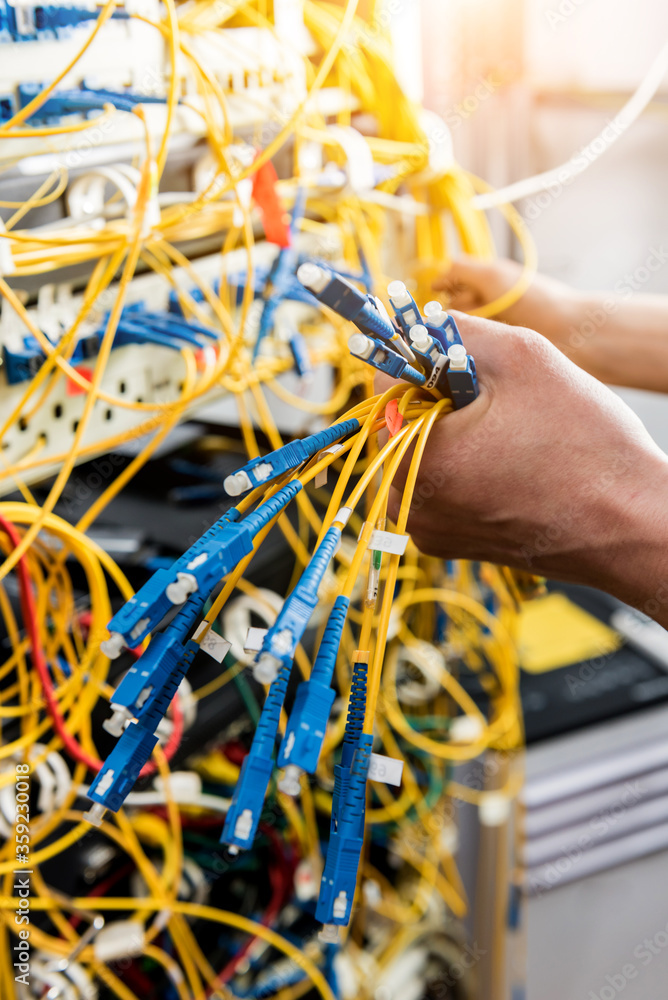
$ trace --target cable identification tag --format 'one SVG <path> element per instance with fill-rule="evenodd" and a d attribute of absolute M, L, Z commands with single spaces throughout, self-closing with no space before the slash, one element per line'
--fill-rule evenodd
<path fill-rule="evenodd" d="M 200 648 L 221 664 L 231 647 L 231 643 L 223 637 L 219 635 L 211 628 L 209 628 L 200 644 Z M 203 621 L 193 635 L 193 639 L 197 639 L 207 626 L 207 622 Z"/>
<path fill-rule="evenodd" d="M 314 481 L 314 487 L 319 488 L 327 485 L 328 477 L 328 465 L 319 472 L 317 474 Z M 328 454 L 335 454 L 343 448 L 343 444 L 341 442 L 337 442 L 319 453 L 318 460 Z"/>
<path fill-rule="evenodd" d="M 370 780 L 392 785 L 397 787 L 401 785 L 404 761 L 383 755 L 372 753 L 370 759 L 368 778 Z"/>
<path fill-rule="evenodd" d="M 374 529 L 371 535 L 368 545 L 369 549 L 395 555 L 403 555 L 406 550 L 409 538 L 408 535 Z"/>
<path fill-rule="evenodd" d="M 424 387 L 426 389 L 431 389 L 435 387 L 441 374 L 447 367 L 449 360 L 447 354 L 441 354 L 437 359 Z"/>

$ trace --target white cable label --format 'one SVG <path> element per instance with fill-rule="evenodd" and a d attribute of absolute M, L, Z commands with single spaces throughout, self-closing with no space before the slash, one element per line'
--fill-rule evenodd
<path fill-rule="evenodd" d="M 368 775 L 369 780 L 376 781 L 395 786 L 401 785 L 404 762 L 405 761 L 373 753 L 371 753 Z"/>
<path fill-rule="evenodd" d="M 314 482 L 315 487 L 318 488 L 326 486 L 328 479 L 328 465 L 316 474 Z M 317 459 L 319 459 L 328 454 L 335 454 L 343 449 L 343 444 L 337 441 L 336 443 L 320 452 Z"/>
<path fill-rule="evenodd" d="M 449 359 L 447 355 L 443 354 L 444 355 L 439 355 L 438 360 L 435 362 L 434 367 L 425 385 L 425 389 L 430 389 L 435 386 L 441 373 L 447 365 Z"/>
<path fill-rule="evenodd" d="M 210 627 L 200 644 L 200 648 L 221 664 L 231 647 L 231 643 L 223 637 L 219 635 Z M 208 622 L 202 621 L 198 627 L 193 636 L 195 640 L 199 637 L 207 626 Z"/>
<path fill-rule="evenodd" d="M 368 546 L 369 549 L 395 555 L 402 555 L 405 553 L 409 538 L 410 536 L 376 529 L 372 532 Z"/>
<path fill-rule="evenodd" d="M 262 647 L 264 639 L 268 631 L 268 629 L 257 627 L 249 627 L 244 646 L 244 652 L 248 653 L 259 652 Z"/>

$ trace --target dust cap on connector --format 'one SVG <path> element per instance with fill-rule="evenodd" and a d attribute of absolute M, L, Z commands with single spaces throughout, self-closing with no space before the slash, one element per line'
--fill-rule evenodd
<path fill-rule="evenodd" d="M 111 735 L 119 738 L 124 732 L 126 723 L 132 719 L 132 713 L 125 706 L 112 703 L 113 715 L 102 722 L 103 729 Z"/>
<path fill-rule="evenodd" d="M 298 268 L 297 275 L 299 281 L 308 289 L 316 293 L 322 292 L 330 281 L 330 276 L 325 269 L 314 263 L 310 262 L 305 262 Z"/>
<path fill-rule="evenodd" d="M 253 676 L 255 680 L 262 684 L 269 684 L 273 683 L 277 676 L 282 662 L 270 654 L 264 653 L 258 659 L 253 668 Z"/>
<path fill-rule="evenodd" d="M 433 300 L 424 305 L 424 313 L 428 320 L 437 325 L 447 320 L 448 314 L 439 301 Z"/>
<path fill-rule="evenodd" d="M 398 308 L 403 308 L 411 303 L 411 298 L 404 282 L 400 280 L 394 280 L 388 285 L 387 292 L 394 306 Z"/>
<path fill-rule="evenodd" d="M 367 358 L 371 355 L 374 345 L 373 341 L 368 337 L 361 333 L 353 333 L 348 340 L 348 347 L 351 353 L 358 357 Z"/>
<path fill-rule="evenodd" d="M 234 497 L 238 496 L 252 489 L 253 485 L 248 474 L 242 470 L 226 477 L 223 484 L 225 490 L 228 495 Z"/>
<path fill-rule="evenodd" d="M 290 763 L 285 769 L 283 774 L 278 783 L 279 790 L 288 795 L 294 797 L 299 796 L 301 789 L 300 779 L 304 771 L 298 766 Z"/>
<path fill-rule="evenodd" d="M 339 928 L 336 924 L 324 924 L 321 929 L 318 936 L 320 941 L 327 944 L 340 944 Z"/>
<path fill-rule="evenodd" d="M 107 810 L 101 803 L 94 802 L 89 810 L 83 814 L 83 819 L 95 827 L 100 827 Z"/>
<path fill-rule="evenodd" d="M 191 594 L 195 593 L 198 589 L 198 585 L 197 580 L 193 574 L 178 572 L 176 580 L 166 586 L 165 593 L 169 601 L 175 605 L 179 605 L 185 602 Z"/>
<path fill-rule="evenodd" d="M 410 328 L 409 335 L 412 343 L 419 349 L 426 349 L 429 345 L 431 341 L 430 335 L 426 327 L 422 324 L 417 324 Z"/>
<path fill-rule="evenodd" d="M 117 632 L 111 632 L 109 638 L 104 640 L 100 644 L 100 649 L 102 653 L 110 659 L 117 659 L 126 647 L 126 643 L 122 634 Z"/>
<path fill-rule="evenodd" d="M 448 357 L 450 361 L 450 368 L 455 370 L 460 369 L 466 369 L 467 363 L 467 352 L 465 347 L 461 344 L 454 344 L 448 348 Z"/>

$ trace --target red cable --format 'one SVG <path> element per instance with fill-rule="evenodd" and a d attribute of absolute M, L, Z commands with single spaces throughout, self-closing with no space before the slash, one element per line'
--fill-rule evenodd
<path fill-rule="evenodd" d="M 264 926 L 270 926 L 281 909 L 284 893 L 284 882 L 278 866 L 269 866 L 269 873 L 270 881 L 272 888 L 272 896 L 267 908 L 260 922 Z M 231 979 L 238 967 L 257 941 L 258 937 L 254 934 L 230 960 L 218 976 L 219 982 L 226 983 Z"/>
<path fill-rule="evenodd" d="M 88 755 L 76 740 L 67 730 L 56 699 L 50 674 L 39 636 L 36 607 L 26 560 L 21 555 L 16 566 L 19 583 L 21 608 L 23 617 L 30 639 L 33 663 L 37 671 L 43 691 L 47 709 L 52 720 L 53 726 L 68 753 L 76 760 L 84 764 L 91 770 L 97 772 L 102 768 L 102 762 Z M 183 732 L 183 715 L 176 695 L 172 702 L 173 729 L 165 749 L 166 760 L 171 760 L 180 743 Z M 8 535 L 13 548 L 20 546 L 21 539 L 14 525 L 0 514 L 0 527 Z M 153 761 L 149 761 L 140 772 L 140 778 L 155 773 L 157 766 Z"/>
<path fill-rule="evenodd" d="M 135 864 L 130 862 L 119 869 L 110 875 L 93 887 L 88 894 L 87 898 L 97 898 L 106 896 L 109 890 L 126 876 L 135 870 Z M 69 923 L 75 930 L 81 922 L 83 918 L 75 913 L 70 917 Z"/>
<path fill-rule="evenodd" d="M 178 695 L 175 695 L 171 703 L 172 722 L 173 724 L 172 731 L 163 751 L 167 760 L 170 761 L 178 749 L 180 745 L 183 732 L 183 720 L 184 718 Z M 149 760 L 144 766 L 140 773 L 140 777 L 145 777 L 157 772 L 157 765 L 154 760 Z"/>
<path fill-rule="evenodd" d="M 291 882 L 289 866 L 283 852 L 281 843 L 275 831 L 270 827 L 264 824 L 259 824 L 262 831 L 269 837 L 275 854 L 277 863 L 269 866 L 269 875 L 272 892 L 272 896 L 265 912 L 260 922 L 262 926 L 270 926 L 278 915 L 287 897 Z M 218 976 L 219 982 L 226 983 L 231 979 L 240 964 L 258 940 L 258 936 L 252 936 L 244 945 L 230 960 Z"/>
<path fill-rule="evenodd" d="M 22 555 L 16 564 L 20 588 L 20 597 L 23 619 L 30 637 L 32 652 L 32 660 L 40 679 L 48 711 L 52 719 L 54 728 L 69 754 L 92 770 L 99 771 L 103 765 L 100 761 L 88 755 L 67 730 L 59 709 L 38 633 L 36 608 L 26 561 Z M 21 539 L 14 525 L 0 514 L 0 525 L 9 538 L 14 549 L 20 545 Z"/>

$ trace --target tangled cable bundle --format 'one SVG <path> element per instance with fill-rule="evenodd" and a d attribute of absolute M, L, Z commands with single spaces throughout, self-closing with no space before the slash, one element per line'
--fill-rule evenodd
<path fill-rule="evenodd" d="M 29 378 L 8 380 L 1 440 L 17 441 L 67 388 L 82 406 L 68 447 L 58 450 L 40 435 L 18 459 L 1 456 L 0 601 L 8 654 L 0 670 L 0 866 L 4 879 L 0 917 L 0 994 L 4 997 L 178 997 L 372 997 L 404 953 L 420 946 L 444 962 L 468 905 L 456 862 L 456 802 L 483 803 L 487 794 L 455 779 L 452 768 L 492 750 L 513 751 L 521 742 L 515 633 L 520 594 L 515 576 L 495 566 L 444 562 L 421 555 L 406 534 L 422 457 L 434 425 L 459 405 L 456 388 L 429 391 L 429 351 L 438 351 L 437 307 L 422 311 L 437 267 L 455 250 L 491 257 L 491 232 L 471 199 L 487 186 L 435 152 L 427 116 L 404 95 L 394 75 L 389 40 L 356 15 L 357 5 L 305 1 L 308 56 L 282 32 L 267 0 L 165 2 L 159 17 L 107 0 L 85 33 L 85 42 L 57 76 L 0 125 L 2 145 L 29 140 L 44 152 L 71 135 L 129 119 L 144 148 L 135 161 L 71 178 L 62 162 L 10 216 L 0 228 L 1 319 L 28 340 L 7 361 L 33 360 Z M 204 403 L 223 397 L 234 407 L 240 467 L 224 483 L 235 503 L 174 563 L 163 558 L 135 596 L 126 573 L 94 539 L 90 529 L 182 421 Z M 105 25 L 120 14 L 158 35 L 167 54 L 162 92 L 150 101 L 132 89 L 117 95 L 89 85 L 63 95 L 80 58 L 103 41 Z M 283 101 L 270 112 L 247 81 L 246 101 L 262 104 L 251 131 L 235 127 L 237 84 L 221 80 L 215 57 L 235 29 L 264 31 L 284 59 L 284 76 L 273 70 Z M 132 443 L 132 454 L 73 525 L 57 513 L 79 464 Z M 53 273 L 65 284 L 70 267 L 86 276 L 55 336 L 20 281 Z M 207 156 L 194 192 L 167 191 L 165 177 L 176 133 L 194 121 Z M 176 374 L 163 398 L 141 399 L 121 389 L 123 352 L 145 350 Z M 290 552 L 287 597 L 258 586 L 253 559 L 272 530 Z M 31 984 L 16 982 L 17 870 L 30 870 Z M 242 708 L 211 743 L 196 745 L 201 705 L 222 705 L 233 690 Z M 303 279 L 305 262 L 352 292 L 359 348 L 346 310 Z M 525 250 L 526 268 L 519 286 L 483 311 L 492 316 L 522 294 L 536 266 L 533 248 L 517 212 L 504 212 Z M 67 190 L 71 214 L 57 225 L 21 228 L 28 214 L 58 201 Z M 374 393 L 373 370 L 396 358 L 414 374 L 381 394 Z M 402 461 L 409 467 L 396 523 L 387 520 L 389 487 Z M 460 339 L 442 343 L 451 371 L 474 373 Z M 383 294 L 398 265 L 406 268 L 409 306 Z M 88 866 L 65 892 L 59 877 L 88 844 Z M 195 666 L 210 656 L 221 664 L 198 688 Z M 280 430 L 278 404 L 296 414 L 297 435 Z M 518 787 L 512 768 L 495 796 L 509 802 Z M 28 809 L 19 808 L 12 790 L 28 774 Z M 103 412 L 123 430 L 99 431 Z M 351 127 L 371 118 L 368 136 Z M 33 493 L 50 476 L 42 502 Z M 55 124 L 54 99 L 66 110 Z"/>

